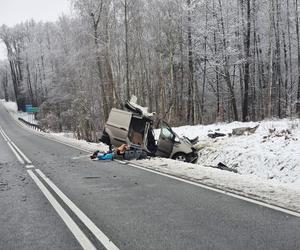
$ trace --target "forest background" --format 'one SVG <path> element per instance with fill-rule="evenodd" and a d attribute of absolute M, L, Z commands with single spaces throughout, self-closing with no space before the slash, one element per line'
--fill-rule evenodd
<path fill-rule="evenodd" d="M 112 107 L 123 108 L 125 101 L 135 94 L 140 104 L 157 113 L 158 119 L 164 119 L 173 126 L 235 121 L 256 121 L 275 117 L 280 118 L 300 116 L 300 55 L 299 10 L 298 0 L 163 0 L 71 0 L 72 15 L 61 16 L 57 22 L 36 22 L 32 20 L 10 27 L 4 25 L 0 27 L 0 40 L 5 44 L 8 59 L 0 61 L 0 97 L 17 101 L 18 110 L 24 110 L 27 103 L 39 107 L 38 119 L 41 126 L 56 131 L 73 131 L 78 138 L 96 142 Z"/>

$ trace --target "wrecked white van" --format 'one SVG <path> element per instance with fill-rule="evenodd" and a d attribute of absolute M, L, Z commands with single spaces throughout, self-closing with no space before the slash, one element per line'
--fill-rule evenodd
<path fill-rule="evenodd" d="M 123 144 L 138 145 L 150 155 L 174 159 L 182 161 L 195 163 L 198 158 L 198 153 L 189 139 L 185 138 L 180 138 L 171 128 L 167 123 L 161 121 L 160 126 L 161 130 L 158 140 L 154 140 L 154 135 L 152 127 L 153 119 L 153 113 L 148 113 L 147 108 L 140 106 L 131 100 L 125 104 L 128 111 L 113 108 L 110 113 L 100 140 L 101 141 L 111 146 L 118 147 Z"/>

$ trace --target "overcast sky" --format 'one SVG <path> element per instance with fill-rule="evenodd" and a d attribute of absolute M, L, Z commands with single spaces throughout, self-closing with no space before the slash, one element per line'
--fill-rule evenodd
<path fill-rule="evenodd" d="M 0 27 L 4 24 L 11 27 L 19 23 L 32 19 L 36 21 L 53 21 L 57 20 L 59 16 L 63 13 L 68 14 L 70 13 L 70 0 L 0 0 Z M 0 59 L 6 58 L 6 52 L 2 43 L 0 43 Z"/>

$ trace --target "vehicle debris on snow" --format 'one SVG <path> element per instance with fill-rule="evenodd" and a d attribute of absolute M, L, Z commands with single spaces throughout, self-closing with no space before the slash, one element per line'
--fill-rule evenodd
<path fill-rule="evenodd" d="M 252 128 L 250 127 L 246 127 L 236 128 L 232 129 L 232 135 L 238 136 L 243 135 L 249 135 L 255 133 L 255 132 L 259 126 L 259 123 L 258 125 Z"/>
<path fill-rule="evenodd" d="M 209 137 L 213 139 L 217 138 L 218 137 L 225 137 L 226 135 L 227 134 L 216 132 L 212 133 L 209 133 L 208 136 Z"/>

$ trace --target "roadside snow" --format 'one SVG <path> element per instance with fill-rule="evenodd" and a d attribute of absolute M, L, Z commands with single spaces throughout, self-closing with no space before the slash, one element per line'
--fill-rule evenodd
<path fill-rule="evenodd" d="M 108 150 L 108 146 L 102 143 L 90 143 L 84 140 L 79 140 L 75 138 L 73 133 L 65 133 L 67 132 L 59 133 L 45 133 L 37 131 L 33 131 L 36 133 L 49 138 L 52 139 L 62 142 L 66 144 L 73 145 L 84 150 L 91 151 L 98 150 L 102 151 L 106 151 Z M 0 99 L 0 104 L 3 104 L 4 106 L 10 113 L 15 120 L 18 121 L 18 118 L 22 118 L 27 121 L 36 124 L 39 122 L 31 117 L 33 116 L 24 112 L 20 112 L 17 110 L 17 106 L 15 102 L 5 102 L 4 100 Z M 20 123 L 24 128 L 29 129 L 31 129 L 30 128 L 22 123 Z"/>
<path fill-rule="evenodd" d="M 199 151 L 199 157 L 198 164 L 203 166 L 216 165 L 221 162 L 229 167 L 237 169 L 240 174 L 248 174 L 267 179 L 272 179 L 286 183 L 293 183 L 300 187 L 300 119 L 291 120 L 287 119 L 281 120 L 274 120 L 258 122 L 257 123 L 251 122 L 247 123 L 237 122 L 226 124 L 218 124 L 203 126 L 203 125 L 174 128 L 174 131 L 180 136 L 184 135 L 191 138 L 199 135 L 199 142 L 204 148 Z M 232 132 L 232 128 L 247 127 L 253 127 L 259 125 L 255 133 L 250 135 L 234 136 L 228 136 L 227 134 Z M 226 134 L 226 136 L 212 139 L 207 136 L 208 132 L 213 133 L 217 130 L 217 132 Z"/>
<path fill-rule="evenodd" d="M 108 151 L 110 149 L 109 148 L 106 144 L 99 142 L 101 143 L 98 143 L 88 142 L 84 140 L 79 140 L 75 138 L 73 133 L 47 133 L 46 136 L 62 142 L 68 144 L 73 145 L 82 149 L 88 151 L 92 152 L 98 150 L 104 152 Z"/>
<path fill-rule="evenodd" d="M 6 102 L 4 101 L 6 100 L 0 99 L 1 102 L 5 107 L 8 111 L 13 112 L 17 112 L 17 104 L 15 102 L 9 101 L 10 102 Z"/>
<path fill-rule="evenodd" d="M 299 151 L 300 147 L 300 119 L 291 120 L 285 119 L 281 120 L 264 121 L 257 123 L 251 122 L 247 123 L 235 122 L 227 124 L 222 124 L 187 126 L 173 128 L 176 133 L 180 136 L 185 136 L 192 138 L 199 136 L 199 140 L 200 146 L 204 148 L 199 151 L 199 159 L 197 164 L 193 164 L 180 162 L 169 159 L 153 158 L 146 160 L 132 161 L 132 163 L 148 168 L 212 186 L 228 191 L 294 210 L 300 212 L 300 155 Z M 83 141 L 75 140 L 70 133 L 46 133 L 36 132 L 44 136 L 90 151 L 98 150 L 107 152 L 108 148 L 105 144 L 90 143 Z M 250 135 L 236 136 L 229 137 L 227 134 L 232 132 L 232 128 L 245 127 L 253 127 L 258 124 L 260 125 L 254 134 Z M 238 174 L 208 167 L 211 165 L 217 165 L 220 161 L 228 166 L 238 170 Z M 214 139 L 209 138 L 207 134 L 215 131 L 226 134 L 226 136 Z M 2 102 L 15 117 L 20 115 L 12 105 Z M 160 131 L 155 131 L 157 135 Z"/>
<path fill-rule="evenodd" d="M 38 123 L 37 119 L 36 121 L 33 114 L 30 114 L 23 112 L 18 111 L 17 105 L 16 103 L 11 101 L 7 102 L 4 101 L 6 100 L 0 99 L 0 101 L 5 107 L 8 111 L 12 113 L 16 116 L 23 119 L 28 122 L 29 122 L 33 124 L 38 124 Z"/>

